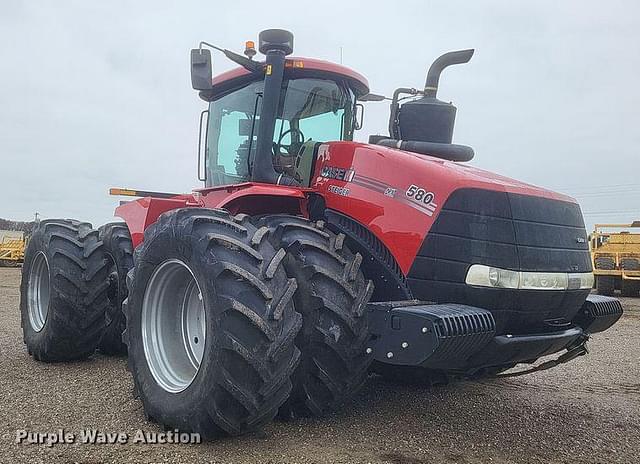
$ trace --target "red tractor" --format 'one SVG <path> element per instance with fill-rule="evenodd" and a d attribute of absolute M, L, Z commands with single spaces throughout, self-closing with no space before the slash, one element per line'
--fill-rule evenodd
<path fill-rule="evenodd" d="M 398 379 L 419 378 L 426 381 L 494 375 L 521 363 L 531 364 L 544 355 L 563 352 L 558 358 L 528 370 L 546 368 L 582 355 L 589 335 L 609 328 L 623 313 L 618 300 L 590 295 L 593 279 L 587 236 L 580 208 L 572 198 L 462 164 L 474 157 L 472 148 L 451 143 L 456 107 L 435 98 L 440 74 L 449 65 L 468 62 L 474 50 L 446 53 L 431 65 L 424 89 L 400 88 L 392 96 L 388 137 L 372 136 L 368 144 L 353 142 L 353 133 L 361 127 L 363 102 L 385 99 L 370 93 L 366 78 L 343 66 L 308 58 L 291 58 L 294 36 L 280 29 L 261 32 L 258 47 L 266 60 L 254 62 L 255 46 L 248 41 L 245 56 L 204 43 L 191 52 L 192 85 L 209 107 L 201 115 L 199 178 L 205 185 L 187 195 L 115 189 L 111 193 L 140 197 L 121 204 L 115 214 L 126 222 L 108 224 L 95 231 L 89 223 L 58 219 L 41 221 L 27 248 L 21 288 L 21 309 L 25 343 L 35 359 L 48 362 L 85 358 L 97 348 L 106 353 L 128 352 L 128 364 L 147 416 L 165 426 L 203 433 L 204 437 L 251 432 L 276 416 L 319 415 L 335 409 L 361 385 L 370 371 Z M 241 67 L 212 78 L 210 50 L 219 50 Z"/>

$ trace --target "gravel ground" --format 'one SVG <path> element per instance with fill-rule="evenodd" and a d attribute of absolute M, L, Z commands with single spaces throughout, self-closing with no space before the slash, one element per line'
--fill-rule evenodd
<path fill-rule="evenodd" d="M 197 445 L 119 444 L 88 445 L 75 443 L 51 446 L 15 444 L 16 431 L 22 429 L 38 432 L 55 432 L 58 428 L 78 435 L 82 429 L 96 429 L 105 432 L 159 431 L 155 425 L 146 421 L 140 402 L 132 398 L 132 382 L 123 359 L 95 356 L 84 362 L 50 365 L 36 362 L 28 356 L 22 341 L 18 309 L 20 269 L 0 269 L 0 462 L 128 462 L 297 462 L 478 463 L 482 462 L 637 463 L 640 457 L 640 299 L 624 299 L 625 317 L 607 332 L 594 336 L 590 343 L 590 354 L 560 368 L 519 378 L 460 383 L 436 388 L 396 385 L 372 376 L 366 386 L 347 408 L 327 418 L 274 423 L 258 434 Z"/>

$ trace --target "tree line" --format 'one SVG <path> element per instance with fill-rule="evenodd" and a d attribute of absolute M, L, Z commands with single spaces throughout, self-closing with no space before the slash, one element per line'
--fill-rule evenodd
<path fill-rule="evenodd" d="M 0 218 L 0 230 L 22 231 L 26 235 L 30 235 L 35 225 L 35 221 L 31 221 L 27 222 L 23 221 L 17 221 L 5 219 Z"/>

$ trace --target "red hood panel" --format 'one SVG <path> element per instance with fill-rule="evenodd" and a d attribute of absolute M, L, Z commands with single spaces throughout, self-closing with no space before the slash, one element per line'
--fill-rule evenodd
<path fill-rule="evenodd" d="M 530 195 L 570 202 L 577 202 L 572 197 L 555 192 L 488 171 L 471 165 L 452 162 L 429 156 L 412 153 L 395 149 L 365 144 L 361 144 L 360 147 L 365 147 L 369 150 L 379 151 L 382 156 L 399 160 L 404 158 L 418 169 L 427 172 L 431 175 L 436 175 L 446 177 L 453 187 L 451 191 L 457 188 L 478 188 Z"/>
<path fill-rule="evenodd" d="M 573 198 L 470 166 L 447 161 L 432 157 L 379 146 L 352 142 L 330 142 L 320 147 L 311 188 L 322 194 L 328 208 L 341 212 L 368 227 L 394 254 L 400 268 L 407 273 L 424 238 L 430 229 L 442 206 L 453 191 L 463 188 L 475 188 L 534 196 L 576 203 Z M 419 201 L 410 193 L 419 191 Z"/>
<path fill-rule="evenodd" d="M 451 162 L 445 162 L 444 164 L 450 171 L 458 174 L 465 182 L 464 186 L 469 186 L 468 182 L 474 183 L 478 183 L 478 187 L 493 190 L 498 190 L 559 200 L 570 202 L 577 202 L 572 197 L 530 184 L 523 182 L 469 165 L 464 165 Z M 441 162 L 431 157 L 424 156 L 426 162 Z"/>

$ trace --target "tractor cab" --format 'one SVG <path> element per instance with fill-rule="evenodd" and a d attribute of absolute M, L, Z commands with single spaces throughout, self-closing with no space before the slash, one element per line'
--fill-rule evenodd
<path fill-rule="evenodd" d="M 200 90 L 200 97 L 210 105 L 201 118 L 200 157 L 206 186 L 211 187 L 255 181 L 260 181 L 281 184 L 284 178 L 289 185 L 308 186 L 320 144 L 326 142 L 352 140 L 354 130 L 358 128 L 358 114 L 357 99 L 368 92 L 368 84 L 365 78 L 346 67 L 318 60 L 300 58 L 284 59 L 285 53 L 276 46 L 275 56 L 280 59 L 273 63 L 273 52 L 261 37 L 261 50 L 268 56 L 265 64 L 226 51 L 242 67 L 217 76 L 207 85 L 205 76 L 203 88 L 193 87 Z M 192 80 L 201 65 L 197 62 L 207 50 L 197 49 L 192 51 Z M 261 167 L 276 174 L 271 176 L 258 172 L 260 165 L 255 162 L 261 158 L 268 161 Z M 251 57 L 256 53 L 250 41 L 244 54 Z M 274 74 L 279 74 L 276 66 L 280 68 L 281 78 L 274 81 Z M 265 105 L 265 100 L 272 100 L 272 105 Z"/>
<path fill-rule="evenodd" d="M 354 127 L 355 95 L 353 90 L 344 82 L 336 76 L 336 80 L 330 78 L 304 77 L 284 79 L 282 83 L 271 148 L 272 163 L 277 173 L 289 175 L 303 186 L 308 186 L 312 167 L 319 144 L 326 141 L 352 140 Z M 264 92 L 264 81 L 257 80 L 220 95 L 209 103 L 205 158 L 207 187 L 250 181 L 256 152 L 258 128 L 260 123 L 261 102 Z"/>

